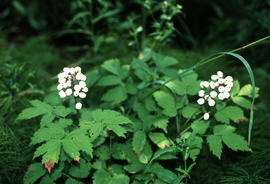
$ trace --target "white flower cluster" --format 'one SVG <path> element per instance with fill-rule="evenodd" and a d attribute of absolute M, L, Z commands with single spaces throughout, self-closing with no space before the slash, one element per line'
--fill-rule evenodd
<path fill-rule="evenodd" d="M 77 67 L 72 68 L 74 67 L 69 68 L 65 67 L 63 70 L 63 72 L 58 74 L 58 80 L 59 84 L 58 84 L 57 88 L 59 92 L 59 96 L 62 98 L 64 98 L 73 94 L 75 96 L 73 97 L 85 98 L 86 96 L 86 92 L 88 92 L 88 88 L 86 86 L 86 82 L 85 84 L 86 77 L 85 75 L 81 73 L 81 68 L 77 66 Z M 77 102 L 75 106 L 77 110 L 78 109 L 81 109 L 82 105 L 82 103 L 81 102 Z"/>
<path fill-rule="evenodd" d="M 216 102 L 215 99 L 217 99 L 222 100 L 227 99 L 230 97 L 230 93 L 231 89 L 233 86 L 233 78 L 230 76 L 225 77 L 223 76 L 223 72 L 220 71 L 216 72 L 218 73 L 211 76 L 211 81 L 203 81 L 200 83 L 200 87 L 203 88 L 198 92 L 198 96 L 200 97 L 197 101 L 198 104 L 202 105 L 206 102 L 208 102 L 208 105 L 211 106 L 215 106 Z M 205 113 L 204 115 L 204 119 L 207 120 L 209 119 L 209 113 Z"/>

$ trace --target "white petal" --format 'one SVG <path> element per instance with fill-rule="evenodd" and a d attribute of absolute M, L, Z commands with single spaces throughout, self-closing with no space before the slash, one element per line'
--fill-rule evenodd
<path fill-rule="evenodd" d="M 79 95 L 79 91 L 74 91 L 73 95 L 76 97 Z"/>
<path fill-rule="evenodd" d="M 224 86 L 220 86 L 218 89 L 218 90 L 220 93 L 224 92 L 225 89 Z"/>
<path fill-rule="evenodd" d="M 67 96 L 70 96 L 72 93 L 72 89 L 70 88 L 68 88 L 65 92 Z"/>
<path fill-rule="evenodd" d="M 80 98 L 85 98 L 86 96 L 86 94 L 82 92 L 80 92 L 79 95 Z"/>
<path fill-rule="evenodd" d="M 215 82 L 211 81 L 210 84 L 211 89 L 214 89 L 216 86 Z"/>
<path fill-rule="evenodd" d="M 86 87 L 85 87 L 81 90 L 86 93 L 87 91 L 88 93 L 88 88 Z"/>
<path fill-rule="evenodd" d="M 210 95 L 205 95 L 204 99 L 208 100 L 209 96 Z"/>
<path fill-rule="evenodd" d="M 78 66 L 76 67 L 75 68 L 75 72 L 81 72 L 81 68 Z"/>
<path fill-rule="evenodd" d="M 225 85 L 224 91 L 226 92 L 230 92 L 231 91 L 231 87 L 227 85 L 226 87 Z"/>
<path fill-rule="evenodd" d="M 76 102 L 75 108 L 79 110 L 80 109 L 82 108 L 82 103 L 78 102 L 77 104 Z"/>
<path fill-rule="evenodd" d="M 74 88 L 75 91 L 80 91 L 81 90 L 81 86 L 79 85 L 75 85 Z"/>
<path fill-rule="evenodd" d="M 81 88 L 82 88 L 86 87 L 86 83 L 84 81 L 80 81 L 79 84 Z"/>
<path fill-rule="evenodd" d="M 81 78 L 82 74 L 81 73 L 77 73 L 76 78 L 78 80 L 83 80 Z"/>
<path fill-rule="evenodd" d="M 201 90 L 198 92 L 198 96 L 203 97 L 205 95 L 205 91 L 203 90 Z"/>
<path fill-rule="evenodd" d="M 218 70 L 217 75 L 220 79 L 221 78 L 223 77 L 223 72 L 219 71 Z"/>
<path fill-rule="evenodd" d="M 221 84 L 223 84 L 225 82 L 224 79 L 218 79 L 218 83 Z"/>
<path fill-rule="evenodd" d="M 223 93 L 219 93 L 218 96 L 218 97 L 220 100 L 224 100 L 225 97 Z"/>
<path fill-rule="evenodd" d="M 233 78 L 231 76 L 227 76 L 225 79 L 226 81 L 231 82 L 233 81 Z"/>
<path fill-rule="evenodd" d="M 224 98 L 228 99 L 230 97 L 230 93 L 228 92 L 224 92 Z"/>
<path fill-rule="evenodd" d="M 72 75 L 75 74 L 75 68 L 71 67 L 73 68 L 70 68 L 70 72 Z"/>
<path fill-rule="evenodd" d="M 204 85 L 207 89 L 209 86 L 209 82 L 208 81 L 204 81 Z"/>
<path fill-rule="evenodd" d="M 66 96 L 65 92 L 63 90 L 59 92 L 59 96 L 62 98 L 65 98 Z"/>
<path fill-rule="evenodd" d="M 69 73 L 70 71 L 71 70 L 67 67 L 66 67 L 62 70 L 66 73 Z"/>
<path fill-rule="evenodd" d="M 215 101 L 213 99 L 209 99 L 208 104 L 210 106 L 214 106 L 215 105 Z"/>
<path fill-rule="evenodd" d="M 81 76 L 81 80 L 84 81 L 86 80 L 86 76 L 82 74 Z"/>
<path fill-rule="evenodd" d="M 208 120 L 210 116 L 209 113 L 205 113 L 203 118 L 205 119 L 203 120 Z"/>
<path fill-rule="evenodd" d="M 212 91 L 211 90 L 210 95 L 212 98 L 216 98 L 217 96 L 217 92 L 216 91 Z"/>
<path fill-rule="evenodd" d="M 57 88 L 59 91 L 62 90 L 63 86 L 62 84 L 58 84 Z"/>
<path fill-rule="evenodd" d="M 204 104 L 205 100 L 202 98 L 201 98 L 197 100 L 197 103 L 200 105 Z"/>
<path fill-rule="evenodd" d="M 211 78 L 213 80 L 217 80 L 218 78 L 218 76 L 216 75 L 212 75 Z"/>

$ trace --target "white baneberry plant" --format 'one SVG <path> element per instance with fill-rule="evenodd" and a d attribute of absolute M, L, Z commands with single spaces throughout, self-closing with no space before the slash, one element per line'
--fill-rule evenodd
<path fill-rule="evenodd" d="M 243 136 L 237 133 L 235 124 L 243 123 L 247 120 L 244 109 L 254 108 L 248 98 L 253 97 L 253 85 L 246 85 L 241 88 L 238 81 L 220 71 L 210 77 L 209 81 L 202 81 L 198 79 L 198 75 L 193 69 L 176 69 L 178 62 L 175 58 L 156 53 L 149 49 L 145 49 L 138 58 L 134 58 L 130 64 L 121 65 L 119 59 L 111 59 L 106 61 L 99 67 L 87 72 L 84 76 L 79 67 L 71 68 L 64 68 L 63 72 L 58 75 L 58 85 L 54 87 L 54 91 L 45 98 L 44 102 L 37 100 L 30 101 L 32 107 L 23 110 L 18 116 L 18 120 L 25 120 L 41 116 L 40 129 L 32 136 L 31 145 L 37 146 L 33 156 L 36 162 L 31 165 L 25 176 L 25 183 L 34 183 L 37 179 L 44 183 L 54 182 L 79 183 L 90 180 L 95 184 L 138 183 L 188 183 L 192 170 L 201 151 L 204 147 L 203 144 L 207 144 L 211 153 L 220 159 L 222 158 L 222 150 L 226 147 L 236 151 L 250 151 L 248 143 Z M 181 159 L 185 163 L 179 162 L 179 167 L 175 168 L 165 165 L 159 160 L 173 160 Z M 91 92 L 87 96 L 87 100 L 96 106 L 81 109 L 83 104 L 77 101 L 85 98 L 88 87 Z M 76 99 L 75 105 L 76 111 L 73 103 L 66 104 L 61 98 L 72 97 Z M 86 87 L 86 76 L 92 80 Z M 254 96 L 258 96 L 257 88 Z"/>

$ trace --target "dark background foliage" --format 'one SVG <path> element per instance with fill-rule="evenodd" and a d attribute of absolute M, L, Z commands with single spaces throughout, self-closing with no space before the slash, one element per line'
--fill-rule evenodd
<path fill-rule="evenodd" d="M 0 94 L 0 183 L 21 183 L 22 178 L 28 166 L 31 162 L 33 150 L 28 145 L 31 136 L 38 126 L 37 122 L 31 121 L 26 124 L 18 124 L 15 120 L 18 113 L 29 105 L 28 99 L 43 98 L 52 82 L 52 78 L 65 66 L 75 63 L 88 67 L 94 66 L 108 58 L 117 57 L 128 63 L 137 53 L 135 49 L 127 46 L 130 38 L 128 34 L 129 25 L 126 17 L 131 15 L 135 17 L 136 23 L 142 23 L 142 19 L 136 18 L 141 15 L 141 0 L 94 1 L 93 12 L 96 16 L 100 13 L 111 12 L 112 16 L 102 19 L 95 27 L 94 33 L 99 41 L 93 41 L 89 35 L 80 33 L 64 34 L 69 29 L 80 29 L 82 25 L 76 24 L 69 27 L 70 22 L 77 14 L 85 8 L 78 0 L 0 0 L 0 81 L 1 85 Z M 162 52 L 179 59 L 179 66 L 184 68 L 190 66 L 201 58 L 217 51 L 225 51 L 240 47 L 246 44 L 266 36 L 270 35 L 270 0 L 229 0 L 225 1 L 219 0 L 184 0 L 178 1 L 183 7 L 183 14 L 176 15 L 173 19 L 177 32 L 167 45 L 162 47 Z M 269 183 L 270 176 L 269 159 L 270 152 L 269 135 L 270 127 L 269 120 L 270 114 L 269 110 L 270 100 L 268 91 L 270 75 L 269 48 L 270 41 L 266 40 L 255 46 L 241 52 L 251 65 L 255 74 L 256 86 L 260 87 L 261 98 L 256 100 L 255 121 L 252 142 L 253 153 L 243 153 L 226 150 L 220 161 L 206 152 L 202 153 L 192 174 L 192 183 L 259 183 Z M 219 61 L 208 65 L 200 71 L 201 77 L 208 77 L 208 73 L 220 69 L 232 74 L 242 82 L 248 82 L 248 76 L 241 65 L 230 62 Z M 146 33 L 152 32 L 151 19 L 146 17 L 144 22 L 146 26 Z M 245 135 L 248 125 L 244 121 L 239 128 Z M 158 12 L 153 11 L 154 15 L 158 15 Z M 91 26 L 87 21 L 86 27 Z M 102 45 L 97 47 L 96 43 Z"/>

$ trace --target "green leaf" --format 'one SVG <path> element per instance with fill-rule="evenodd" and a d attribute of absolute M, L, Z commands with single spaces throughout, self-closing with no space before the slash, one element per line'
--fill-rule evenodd
<path fill-rule="evenodd" d="M 168 183 L 173 183 L 173 182 L 177 177 L 177 175 L 171 171 L 167 169 L 166 169 L 158 163 L 156 163 L 151 166 L 151 168 L 147 171 L 153 173 L 161 180 Z"/>
<path fill-rule="evenodd" d="M 110 158 L 110 149 L 107 145 L 103 145 L 99 147 L 95 150 L 95 155 L 101 160 L 109 160 Z"/>
<path fill-rule="evenodd" d="M 250 109 L 251 105 L 251 102 L 245 98 L 244 97 L 234 96 L 236 97 L 232 97 L 232 101 L 236 104 L 244 108 L 249 109 Z"/>
<path fill-rule="evenodd" d="M 230 92 L 231 96 L 235 96 L 239 93 L 240 89 L 240 85 L 238 81 L 234 80 L 236 81 L 233 81 L 233 86 Z"/>
<path fill-rule="evenodd" d="M 144 164 L 147 164 L 151 158 L 152 156 L 152 149 L 150 144 L 147 140 L 144 146 L 144 148 L 141 152 L 139 156 L 139 161 Z"/>
<path fill-rule="evenodd" d="M 232 106 L 228 106 L 221 110 L 216 112 L 215 117 L 217 121 L 225 123 L 229 123 L 231 119 L 232 120 L 235 122 L 237 122 L 237 120 L 242 119 L 246 119 L 244 115 L 244 113 L 242 109 L 238 107 Z"/>
<path fill-rule="evenodd" d="M 227 133 L 226 135 L 222 136 L 222 139 L 224 143 L 225 144 L 230 148 L 235 151 L 239 150 L 242 151 L 251 151 L 246 140 L 241 136 L 235 133 Z"/>
<path fill-rule="evenodd" d="M 50 127 L 46 128 L 41 128 L 37 131 L 35 133 L 33 137 L 32 138 L 31 145 L 39 143 L 53 139 L 61 139 L 65 134 L 65 132 L 63 128 L 55 124 L 52 124 Z"/>
<path fill-rule="evenodd" d="M 137 59 L 133 59 L 132 64 L 133 65 L 131 65 L 134 70 L 135 75 L 140 79 L 143 81 L 147 81 L 151 79 L 152 77 L 153 72 L 146 63 L 142 60 Z"/>
<path fill-rule="evenodd" d="M 179 62 L 176 59 L 168 56 L 163 56 L 165 55 L 155 53 L 154 55 L 153 53 L 153 59 L 157 66 L 157 67 L 162 68 L 164 68 L 175 65 Z"/>
<path fill-rule="evenodd" d="M 117 76 L 113 75 L 108 75 L 103 77 L 98 81 L 97 85 L 100 86 L 110 86 L 117 85 L 121 83 L 121 78 Z"/>
<path fill-rule="evenodd" d="M 243 86 L 240 90 L 238 94 L 240 96 L 247 96 L 251 98 L 252 98 L 253 88 L 251 84 L 246 84 L 248 85 Z M 258 94 L 259 92 L 259 88 L 257 87 L 255 87 L 255 98 L 256 98 L 260 95 Z"/>
<path fill-rule="evenodd" d="M 165 117 L 161 117 L 159 118 L 158 118 L 153 121 L 153 125 L 155 128 L 159 128 L 162 129 L 166 134 L 167 132 L 167 127 L 169 122 L 169 118 Z"/>
<path fill-rule="evenodd" d="M 159 150 L 155 152 L 150 162 L 150 163 L 155 160 L 162 156 L 163 155 L 167 153 L 169 153 L 174 152 L 174 148 L 172 147 L 167 147 L 163 149 L 159 149 Z"/>
<path fill-rule="evenodd" d="M 73 164 L 69 170 L 69 174 L 74 177 L 79 178 L 85 178 L 90 174 L 91 164 L 86 162 L 84 159 L 81 159 L 79 164 L 74 165 Z"/>
<path fill-rule="evenodd" d="M 58 116 L 65 118 L 65 117 L 71 113 L 71 110 L 70 109 L 63 106 L 56 106 L 54 110 L 55 115 Z"/>
<path fill-rule="evenodd" d="M 207 142 L 209 145 L 210 151 L 216 156 L 220 159 L 221 159 L 222 149 L 223 145 L 222 147 L 222 140 L 220 136 L 213 135 L 209 135 L 208 137 L 207 135 Z"/>
<path fill-rule="evenodd" d="M 25 109 L 21 112 L 17 118 L 19 120 L 30 119 L 34 117 L 36 117 L 47 113 L 51 113 L 52 109 L 52 107 L 46 103 L 42 102 L 38 100 L 34 100 L 30 101 L 31 105 L 35 107 L 32 107 Z"/>
<path fill-rule="evenodd" d="M 144 131 L 136 131 L 133 135 L 132 143 L 133 149 L 136 153 L 138 153 L 142 151 L 146 142 L 146 135 Z"/>
<path fill-rule="evenodd" d="M 176 116 L 177 113 L 175 100 L 173 96 L 170 94 L 164 91 L 157 91 L 153 93 L 153 95 L 159 106 L 161 106 L 164 110 L 162 111 L 164 115 L 166 115 L 170 117 L 172 117 Z"/>
<path fill-rule="evenodd" d="M 129 178 L 127 175 L 121 174 L 117 174 L 119 175 L 114 175 L 111 179 L 109 183 L 110 184 L 129 184 L 130 179 Z"/>
<path fill-rule="evenodd" d="M 164 133 L 160 133 L 154 132 L 156 133 L 150 132 L 149 135 L 149 139 L 150 137 L 151 141 L 155 143 L 159 148 L 164 149 L 166 147 L 170 147 L 170 143 L 166 136 L 165 137 Z"/>
<path fill-rule="evenodd" d="M 83 184 L 83 182 L 76 180 L 72 178 L 68 178 L 65 183 L 66 184 Z"/>
<path fill-rule="evenodd" d="M 201 134 L 205 134 L 207 129 L 208 129 L 209 125 L 209 123 L 210 122 L 206 121 L 195 120 L 191 125 L 191 127 L 196 133 Z"/>
<path fill-rule="evenodd" d="M 167 86 L 171 89 L 173 89 L 176 94 L 181 95 L 185 95 L 186 93 L 186 85 L 182 82 L 178 80 L 173 80 L 175 81 L 171 81 L 166 84 L 166 86 Z"/>
<path fill-rule="evenodd" d="M 55 121 L 55 124 L 60 127 L 64 129 L 65 128 L 71 125 L 72 125 L 72 120 L 70 119 L 61 119 L 63 118 L 59 119 L 58 121 Z"/>
<path fill-rule="evenodd" d="M 54 180 L 48 175 L 45 175 L 41 180 L 39 183 L 40 184 L 54 184 L 56 183 L 52 181 Z"/>
<path fill-rule="evenodd" d="M 120 63 L 118 59 L 111 59 L 106 61 L 102 64 L 102 68 L 103 68 L 108 71 L 116 75 L 120 75 Z"/>
<path fill-rule="evenodd" d="M 41 163 L 34 163 L 30 165 L 29 169 L 26 173 L 23 179 L 23 183 L 26 184 L 33 184 L 42 176 L 46 174 L 46 171 Z"/>
<path fill-rule="evenodd" d="M 90 136 L 92 141 L 94 140 L 100 135 L 104 128 L 104 124 L 101 122 L 97 123 L 93 123 L 91 127 L 90 128 L 89 133 L 90 131 Z"/>
<path fill-rule="evenodd" d="M 190 104 L 186 106 L 182 109 L 182 113 L 183 117 L 187 118 L 187 119 L 191 118 L 195 118 L 194 116 L 198 110 L 198 107 L 195 106 L 191 104 Z"/>
<path fill-rule="evenodd" d="M 86 80 L 86 86 L 89 88 L 94 85 L 94 84 L 99 78 L 99 73 L 98 69 L 94 69 L 94 70 L 87 72 L 86 75 L 87 79 Z"/>
<path fill-rule="evenodd" d="M 103 95 L 101 99 L 104 101 L 111 102 L 113 105 L 118 104 L 122 102 L 127 99 L 127 95 L 125 89 L 123 87 L 119 86 L 118 86 L 116 87 L 115 87 L 109 90 Z"/>
<path fill-rule="evenodd" d="M 200 82 L 201 81 L 197 80 L 198 74 L 193 71 L 190 71 L 187 73 L 183 76 L 182 75 L 182 80 L 186 87 L 186 93 L 193 96 L 193 95 L 197 95 L 198 91 L 199 93 L 200 87 Z"/>
<path fill-rule="evenodd" d="M 54 114 L 50 113 L 43 115 L 41 119 L 40 126 L 42 127 L 47 126 L 54 120 L 55 116 Z"/>
<path fill-rule="evenodd" d="M 214 125 L 213 131 L 215 135 L 225 135 L 227 134 L 235 131 L 235 127 L 228 125 L 216 125 L 215 127 Z"/>
<path fill-rule="evenodd" d="M 93 177 L 94 181 L 93 183 L 95 182 L 97 184 L 106 184 L 110 182 L 111 178 L 109 173 L 102 169 L 101 169 L 99 170 L 98 170 L 94 173 Z"/>

